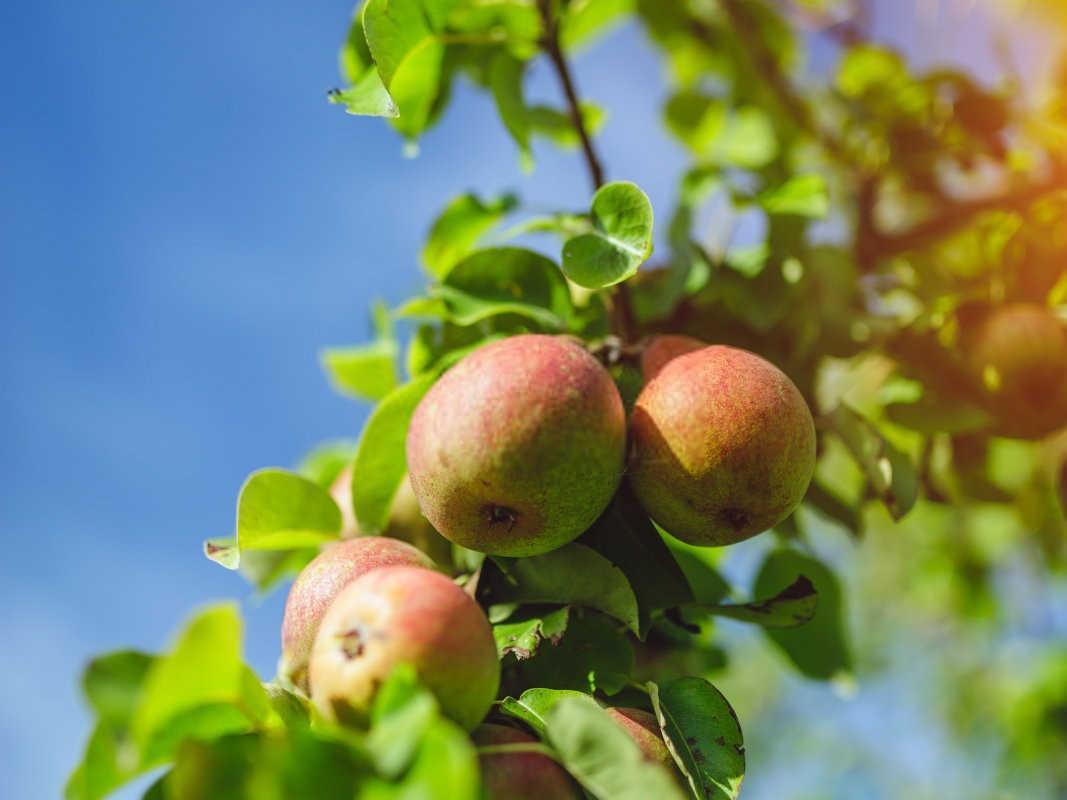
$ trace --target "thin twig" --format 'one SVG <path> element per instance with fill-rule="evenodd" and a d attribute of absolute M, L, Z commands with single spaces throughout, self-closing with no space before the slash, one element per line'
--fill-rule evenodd
<path fill-rule="evenodd" d="M 566 101 L 570 118 L 578 136 L 594 192 L 604 186 L 605 178 L 602 163 L 595 149 L 584 119 L 574 79 L 559 40 L 559 22 L 552 10 L 552 0 L 538 0 L 538 6 L 544 29 L 542 46 L 552 63 L 561 85 Z M 613 331 L 625 342 L 633 341 L 636 333 L 636 324 L 628 287 L 624 281 L 616 285 L 609 296 L 609 301 Z"/>

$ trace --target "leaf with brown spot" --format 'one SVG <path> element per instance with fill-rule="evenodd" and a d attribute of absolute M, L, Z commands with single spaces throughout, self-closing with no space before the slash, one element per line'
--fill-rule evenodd
<path fill-rule="evenodd" d="M 685 677 L 660 685 L 651 682 L 647 684 L 654 711 L 671 754 L 688 782 L 695 796 L 707 800 L 735 800 L 739 794 L 745 771 L 745 756 L 742 731 L 735 713 L 725 697 L 708 681 L 694 677 Z"/>

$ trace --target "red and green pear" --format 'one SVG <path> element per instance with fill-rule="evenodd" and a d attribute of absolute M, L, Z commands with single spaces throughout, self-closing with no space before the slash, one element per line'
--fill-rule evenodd
<path fill-rule="evenodd" d="M 637 744 L 645 761 L 659 765 L 667 769 L 684 786 L 684 778 L 678 770 L 674 760 L 661 734 L 659 723 L 654 715 L 644 710 L 633 708 L 608 708 L 607 712 L 623 731 Z"/>
<path fill-rule="evenodd" d="M 497 694 L 501 672 L 494 638 L 488 621 L 478 604 L 447 576 L 421 567 L 397 566 L 373 570 L 351 583 L 334 599 L 322 621 L 313 646 L 308 672 L 312 703 L 327 720 L 365 725 L 377 691 L 398 664 L 411 664 L 421 683 L 434 694 L 444 714 L 470 731 L 485 717 Z"/>
<path fill-rule="evenodd" d="M 997 419 L 996 433 L 1007 437 L 1030 439 L 1042 438 L 1067 425 L 1067 327 L 1044 306 L 1022 302 L 1006 304 L 995 308 L 970 323 L 961 326 L 960 346 L 969 369 L 985 389 L 984 402 Z"/>
<path fill-rule="evenodd" d="M 412 486 L 423 513 L 441 535 L 465 547 L 492 555 L 529 556 L 544 553 L 566 544 L 588 529 L 609 503 L 621 479 L 625 459 L 626 427 L 622 399 L 606 370 L 575 341 L 559 336 L 519 335 L 481 347 L 447 372 L 424 397 L 413 415 L 407 439 L 407 457 Z"/>
<path fill-rule="evenodd" d="M 484 800 L 580 800 L 583 795 L 565 770 L 549 757 L 539 752 L 503 752 L 499 753 L 479 753 L 479 760 Z M 471 737 L 479 748 L 499 745 L 538 744 L 533 736 L 511 727 L 488 723 L 479 726 Z"/>
<path fill-rule="evenodd" d="M 812 477 L 815 464 L 816 439 L 813 418 L 803 397 L 791 380 L 774 365 L 750 352 L 716 344 L 679 355 L 661 367 L 640 393 L 631 418 L 631 460 L 628 478 L 642 506 L 657 523 L 674 536 L 692 545 L 717 546 L 736 543 L 770 528 L 785 519 L 800 504 Z"/>
<path fill-rule="evenodd" d="M 307 669 L 313 643 L 321 621 L 334 598 L 350 583 L 368 572 L 382 567 L 403 565 L 433 568 L 433 562 L 428 556 L 409 544 L 393 539 L 381 537 L 362 537 L 357 539 L 343 540 L 330 545 L 304 568 L 293 583 L 286 601 L 281 633 L 282 645 L 282 657 L 279 670 L 294 685 L 307 692 Z"/>
<path fill-rule="evenodd" d="M 679 356 L 707 347 L 706 343 L 693 337 L 674 334 L 664 334 L 654 336 L 649 340 L 641 354 L 641 367 L 644 380 L 647 384 L 667 363 Z"/>

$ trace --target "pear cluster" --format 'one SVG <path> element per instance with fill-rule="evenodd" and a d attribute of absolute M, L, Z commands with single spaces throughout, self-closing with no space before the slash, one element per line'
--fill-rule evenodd
<path fill-rule="evenodd" d="M 559 766 L 535 750 L 491 747 L 530 741 L 524 731 L 483 722 L 498 692 L 501 676 L 494 636 L 483 610 L 467 592 L 437 568 L 430 552 L 446 563 L 452 544 L 499 556 L 532 556 L 559 548 L 585 532 L 607 508 L 625 476 L 645 511 L 666 531 L 694 545 L 725 545 L 772 527 L 793 511 L 806 491 L 814 467 L 816 431 L 802 394 L 779 369 L 749 352 L 677 336 L 657 337 L 642 352 L 644 385 L 629 416 L 608 370 L 575 340 L 563 336 L 519 335 L 481 347 L 449 370 L 425 396 L 413 414 L 406 443 L 408 478 L 399 491 L 385 537 L 361 535 L 352 510 L 350 470 L 342 473 L 330 490 L 342 511 L 343 537 L 312 560 L 293 583 L 284 611 L 280 673 L 311 699 L 321 717 L 344 724 L 365 725 L 378 689 L 398 664 L 410 664 L 445 713 L 488 748 L 480 762 L 488 798 L 581 797 L 578 788 Z M 637 709 L 612 709 L 608 712 L 650 761 L 674 768 L 654 717 Z"/>
<path fill-rule="evenodd" d="M 708 345 L 684 336 L 660 336 L 648 344 L 641 361 L 645 381 L 628 423 L 622 401 L 608 371 L 575 341 L 564 337 L 520 335 L 479 348 L 442 377 L 424 398 L 414 414 L 406 443 L 412 490 L 424 515 L 441 535 L 461 546 L 497 556 L 532 556 L 555 549 L 581 535 L 606 508 L 625 474 L 643 507 L 660 526 L 678 538 L 696 545 L 723 545 L 741 541 L 782 522 L 803 499 L 815 464 L 815 428 L 803 395 L 783 372 L 757 355 L 736 348 Z"/>

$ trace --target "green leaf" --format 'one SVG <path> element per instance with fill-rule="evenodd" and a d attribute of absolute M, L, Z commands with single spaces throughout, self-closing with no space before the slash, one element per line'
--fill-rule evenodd
<path fill-rule="evenodd" d="M 469 326 L 493 317 L 511 315 L 522 317 L 549 331 L 562 331 L 574 313 L 569 290 L 559 270 L 552 261 L 533 251 L 508 247 L 476 251 L 455 265 L 445 277 L 442 285 L 433 289 L 432 294 L 443 301 L 446 308 L 446 318 L 461 326 Z"/>
<path fill-rule="evenodd" d="M 511 615 L 507 620 L 493 625 L 493 632 L 500 658 L 512 653 L 519 659 L 527 659 L 534 655 L 543 641 L 547 640 L 554 644 L 559 642 L 567 628 L 570 610 L 568 606 L 547 610 L 527 607 L 517 614 Z"/>
<path fill-rule="evenodd" d="M 907 79 L 907 68 L 900 56 L 887 48 L 875 45 L 862 45 L 851 49 L 841 59 L 836 77 L 836 84 L 839 91 L 847 97 L 854 98 L 859 97 L 871 90 L 898 83 Z"/>
<path fill-rule="evenodd" d="M 347 113 L 352 115 L 394 118 L 399 117 L 399 109 L 382 82 L 380 75 L 376 69 L 370 68 L 351 87 L 340 90 L 334 90 L 328 93 L 328 98 L 331 103 L 344 106 Z"/>
<path fill-rule="evenodd" d="M 599 691 L 609 695 L 616 694 L 628 684 L 634 665 L 634 655 L 632 647 L 617 623 L 605 616 L 594 612 L 575 612 L 571 617 L 565 631 L 557 641 L 541 645 L 531 658 L 504 663 L 508 684 L 592 692 Z"/>
<path fill-rule="evenodd" d="M 778 145 L 773 125 L 766 112 L 754 106 L 745 106 L 737 109 L 730 114 L 725 125 L 712 145 L 710 158 L 713 162 L 752 170 L 764 168 L 778 155 Z"/>
<path fill-rule="evenodd" d="M 261 721 L 269 716 L 269 701 L 258 682 L 250 683 L 242 659 L 242 626 L 236 607 L 230 603 L 207 608 L 192 619 L 179 636 L 171 652 L 155 661 L 146 675 L 139 703 L 131 721 L 132 737 L 144 751 L 155 737 L 185 714 L 206 706 L 231 703 L 242 711 L 242 726 Z"/>
<path fill-rule="evenodd" d="M 525 70 L 525 61 L 518 59 L 506 49 L 501 49 L 492 59 L 489 70 L 489 84 L 500 117 L 506 129 L 519 148 L 521 161 L 524 168 L 529 168 L 532 162 L 530 147 L 530 139 L 531 129 L 526 106 L 523 97 L 523 81 Z"/>
<path fill-rule="evenodd" d="M 367 0 L 363 16 L 366 40 L 385 88 L 395 101 L 399 114 L 394 122 L 398 130 L 409 138 L 419 135 L 432 121 L 437 100 L 445 92 L 446 76 L 444 68 L 445 48 L 440 32 L 447 12 L 454 3 L 446 0 Z"/>
<path fill-rule="evenodd" d="M 93 710 L 101 721 L 114 727 L 126 727 L 134 712 L 145 677 L 155 660 L 154 656 L 139 651 L 121 650 L 93 659 L 86 668 L 82 681 L 83 692 Z"/>
<path fill-rule="evenodd" d="M 562 48 L 567 51 L 571 51 L 584 45 L 620 21 L 635 8 L 635 0 L 573 0 L 565 5 L 561 16 L 559 36 Z"/>
<path fill-rule="evenodd" d="M 239 565 L 240 552 L 248 550 L 284 550 L 315 547 L 338 536 L 341 526 L 341 512 L 326 490 L 299 475 L 280 469 L 270 468 L 254 472 L 242 487 L 238 501 L 235 539 L 211 540 L 205 543 L 205 555 L 232 570 Z"/>
<path fill-rule="evenodd" d="M 795 581 L 780 592 L 766 599 L 742 604 L 721 604 L 702 607 L 708 613 L 745 622 L 750 622 L 766 627 L 796 627 L 807 623 L 815 616 L 818 600 L 818 594 L 810 580 L 801 574 Z"/>
<path fill-rule="evenodd" d="M 768 214 L 785 215 L 793 215 L 812 218 L 825 218 L 829 210 L 829 197 L 827 185 L 822 176 L 815 174 L 794 175 L 784 183 L 776 187 L 761 192 L 757 199 L 759 203 Z"/>
<path fill-rule="evenodd" d="M 567 604 L 597 609 L 623 622 L 637 634 L 639 630 L 638 607 L 634 592 L 624 573 L 603 556 L 586 546 L 574 543 L 542 555 L 517 559 L 499 557 L 487 560 L 486 565 L 495 563 L 497 570 L 483 570 L 482 578 L 495 602 Z"/>
<path fill-rule="evenodd" d="M 371 720 L 372 726 L 366 741 L 366 747 L 374 760 L 378 772 L 388 778 L 395 779 L 406 770 L 417 753 L 421 740 L 431 725 L 438 717 L 438 708 L 433 696 L 419 685 L 413 667 L 404 663 L 395 669 L 383 685 L 375 699 Z"/>
<path fill-rule="evenodd" d="M 439 279 L 444 277 L 452 267 L 472 250 L 480 238 L 517 205 L 517 197 L 509 194 L 485 201 L 469 192 L 454 198 L 434 222 L 421 256 L 422 263 L 432 276 Z"/>
<path fill-rule="evenodd" d="M 648 198 L 635 184 L 627 182 L 614 182 L 606 185 L 597 191 L 592 202 L 588 231 L 566 240 L 563 249 L 563 272 L 573 281 L 584 288 L 596 289 L 616 284 L 632 276 L 652 252 L 653 210 Z"/>
<path fill-rule="evenodd" d="M 647 685 L 654 709 L 668 747 L 697 797 L 713 800 L 735 800 L 739 795 L 745 771 L 745 755 L 741 728 L 735 713 L 723 695 L 709 681 L 694 677 L 684 677 L 659 686 L 652 682 Z"/>
<path fill-rule="evenodd" d="M 404 777 L 398 793 L 398 798 L 417 798 L 421 800 L 481 800 L 481 782 L 476 749 L 462 730 L 446 719 L 437 719 L 429 727 L 423 737 L 416 759 Z"/>
<path fill-rule="evenodd" d="M 758 596 L 770 596 L 778 593 L 796 581 L 799 576 L 806 576 L 814 586 L 819 597 L 817 609 L 811 621 L 800 628 L 765 628 L 764 632 L 802 673 L 811 678 L 825 680 L 850 673 L 852 666 L 844 629 L 843 601 L 837 579 L 825 565 L 811 557 L 790 549 L 780 549 L 769 554 L 761 566 L 752 592 Z"/>
<path fill-rule="evenodd" d="M 354 511 L 361 531 L 375 536 L 385 530 L 394 497 L 407 471 L 405 445 L 408 426 L 415 408 L 436 379 L 436 375 L 425 375 L 397 388 L 383 399 L 370 416 L 363 431 L 354 462 L 352 487 Z"/>
<path fill-rule="evenodd" d="M 342 470 L 351 463 L 355 455 L 357 444 L 352 440 L 343 439 L 329 441 L 320 443 L 307 453 L 297 466 L 297 472 L 302 476 L 328 490 L 335 481 Z"/>
<path fill-rule="evenodd" d="M 376 401 L 381 399 L 396 387 L 398 379 L 397 373 L 398 343 L 394 340 L 380 340 L 369 344 L 343 348 L 328 348 L 321 353 L 321 361 L 334 386 L 339 392 L 365 400 Z"/>
<path fill-rule="evenodd" d="M 693 546 L 676 539 L 665 533 L 663 537 L 676 562 L 684 573 L 695 601 L 701 604 L 715 604 L 731 594 L 731 588 L 716 568 L 721 551 L 711 548 Z"/>
<path fill-rule="evenodd" d="M 546 716 L 545 736 L 568 771 L 594 796 L 614 800 L 684 800 L 684 796 L 671 775 L 660 765 L 644 761 L 640 750 L 630 738 L 591 697 L 566 696 L 559 699 Z"/>
<path fill-rule="evenodd" d="M 585 698 L 587 695 L 579 691 L 542 688 L 534 688 L 524 691 L 518 699 L 509 696 L 500 702 L 500 708 L 501 712 L 523 722 L 536 732 L 538 736 L 543 738 L 545 734 L 546 721 L 549 713 L 560 700 L 569 697 Z"/>
<path fill-rule="evenodd" d="M 624 487 L 592 528 L 580 537 L 578 542 L 593 549 L 606 558 L 626 575 L 638 603 L 641 638 L 646 635 L 654 612 L 691 602 L 693 597 L 685 575 L 642 508 L 628 487 Z"/>
<path fill-rule="evenodd" d="M 544 137 L 560 148 L 573 149 L 580 146 L 580 137 L 568 113 L 547 106 L 540 105 L 527 108 L 527 119 L 532 134 Z M 607 118 L 607 113 L 602 107 L 590 102 L 582 102 L 580 108 L 584 126 L 589 135 L 594 136 L 603 128 Z"/>
<path fill-rule="evenodd" d="M 683 90 L 669 99 L 664 110 L 665 123 L 669 131 L 698 156 L 706 155 L 725 127 L 727 116 L 727 107 L 723 101 L 703 94 L 695 90 Z"/>
<path fill-rule="evenodd" d="M 908 456 L 892 444 L 868 421 L 845 405 L 840 405 L 823 417 L 823 424 L 838 435 L 866 476 L 872 489 L 882 501 L 894 519 L 900 519 L 910 511 L 918 497 L 919 480 L 916 468 Z"/>

